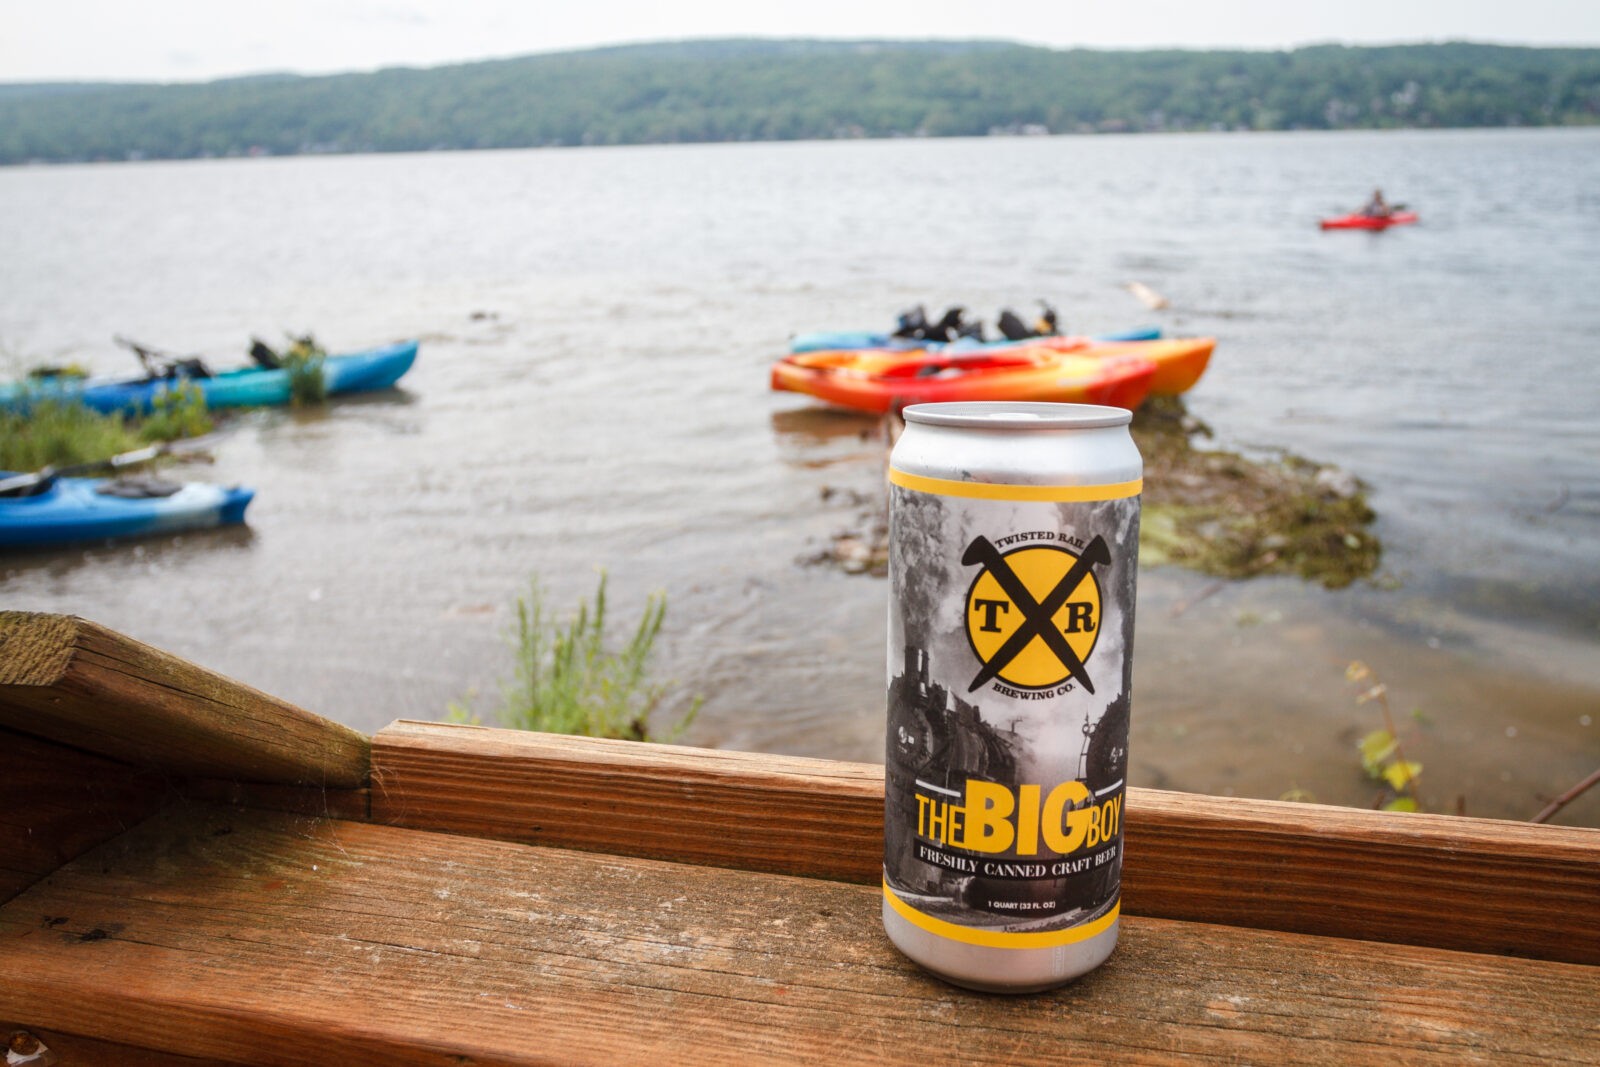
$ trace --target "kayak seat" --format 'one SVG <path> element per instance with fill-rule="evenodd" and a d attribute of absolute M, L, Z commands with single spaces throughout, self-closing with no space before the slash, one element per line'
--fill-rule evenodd
<path fill-rule="evenodd" d="M 891 336 L 914 339 L 921 339 L 926 337 L 928 326 L 925 309 L 920 305 L 901 313 L 897 318 L 896 328 Z"/>
<path fill-rule="evenodd" d="M 213 377 L 213 373 L 200 357 L 190 357 L 171 362 L 166 366 L 164 377 L 175 380 L 182 379 L 208 378 Z"/>
<path fill-rule="evenodd" d="M 934 360 L 913 359 L 885 368 L 874 376 L 884 378 L 926 378 L 1014 368 L 1029 368 L 1039 365 L 1040 359 L 1035 354 L 1024 352 L 1020 353 L 981 353 Z"/>
<path fill-rule="evenodd" d="M 1035 336 L 1034 332 L 1030 330 L 1020 317 L 1010 309 L 1003 309 L 998 319 L 997 327 L 1006 339 L 1012 341 L 1019 341 Z"/>
<path fill-rule="evenodd" d="M 274 350 L 259 339 L 252 338 L 249 354 L 256 364 L 266 369 L 282 369 L 282 360 Z"/>
<path fill-rule="evenodd" d="M 170 481 L 151 475 L 123 476 L 106 482 L 95 488 L 95 492 L 100 495 L 126 499 L 148 499 L 169 497 L 180 491 L 182 487 L 179 483 Z"/>

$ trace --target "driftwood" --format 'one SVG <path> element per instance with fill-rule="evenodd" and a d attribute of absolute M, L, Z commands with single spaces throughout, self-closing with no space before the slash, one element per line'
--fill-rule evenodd
<path fill-rule="evenodd" d="M 1551 801 L 1529 820 L 1534 823 L 1545 823 L 1567 805 L 1600 782 L 1600 767 Z"/>

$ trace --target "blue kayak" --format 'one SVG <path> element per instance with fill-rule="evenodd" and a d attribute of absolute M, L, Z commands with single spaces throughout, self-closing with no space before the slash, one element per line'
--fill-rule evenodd
<path fill-rule="evenodd" d="M 26 496 L 0 496 L 0 549 L 62 545 L 194 530 L 244 522 L 244 511 L 254 496 L 254 489 L 197 483 L 166 483 L 147 478 L 121 479 L 61 477 L 50 480 L 43 489 Z M 9 472 L 0 472 L 0 480 L 10 476 Z"/>
<path fill-rule="evenodd" d="M 41 399 L 83 404 L 102 413 L 149 411 L 155 398 L 182 383 L 191 383 L 200 389 L 208 409 L 285 405 L 291 398 L 290 376 L 287 370 L 256 367 L 244 367 L 207 376 L 190 376 L 180 372 L 173 376 L 114 379 L 55 378 L 21 383 L 0 383 L 0 408 L 21 409 Z M 328 396 L 391 388 L 413 365 L 420 345 L 415 339 L 369 350 L 328 356 L 322 364 Z"/>
<path fill-rule="evenodd" d="M 877 349 L 967 350 L 994 350 L 1022 346 L 1041 338 L 1027 338 L 1015 341 L 1000 339 L 988 342 L 966 339 L 949 342 L 928 341 L 865 331 L 816 331 L 797 335 L 791 340 L 790 351 L 794 354 L 817 351 Z M 1156 340 L 1162 335 L 1160 327 L 1142 327 L 1093 336 L 1090 340 L 1104 342 Z"/>

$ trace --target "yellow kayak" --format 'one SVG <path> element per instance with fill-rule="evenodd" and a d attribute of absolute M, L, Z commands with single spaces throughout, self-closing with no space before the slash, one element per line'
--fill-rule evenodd
<path fill-rule="evenodd" d="M 1118 342 L 1095 342 L 1086 346 L 1068 338 L 1070 347 L 1062 346 L 1073 355 L 1106 358 L 1137 356 L 1156 362 L 1157 369 L 1149 390 L 1151 395 L 1176 395 L 1185 392 L 1194 386 L 1206 370 L 1216 343 L 1215 338 L 1204 337 Z M 1028 343 L 1048 348 L 1057 347 L 1051 338 L 1041 338 Z"/>

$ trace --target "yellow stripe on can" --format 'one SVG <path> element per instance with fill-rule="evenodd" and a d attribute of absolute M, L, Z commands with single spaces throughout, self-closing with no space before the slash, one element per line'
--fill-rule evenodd
<path fill-rule="evenodd" d="M 1120 917 L 1120 900 L 1113 904 L 1109 912 L 1093 921 L 1060 930 L 1037 932 L 1010 932 L 971 927 L 953 923 L 924 914 L 900 899 L 885 881 L 883 885 L 884 897 L 895 911 L 909 923 L 942 938 L 967 944 L 987 947 L 1025 949 L 1050 948 L 1077 943 L 1093 937 L 1110 928 Z"/>
<path fill-rule="evenodd" d="M 1142 479 L 1101 485 L 1054 486 L 977 482 L 944 479 L 911 474 L 891 468 L 889 478 L 892 484 L 914 491 L 949 497 L 1011 501 L 1080 502 L 1121 499 L 1138 496 L 1142 491 Z"/>

